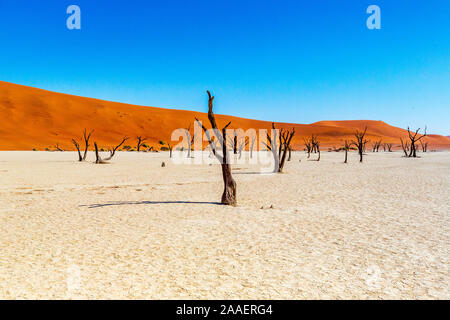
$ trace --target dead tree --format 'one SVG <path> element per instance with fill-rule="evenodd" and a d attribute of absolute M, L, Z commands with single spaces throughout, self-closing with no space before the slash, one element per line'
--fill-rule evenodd
<path fill-rule="evenodd" d="M 102 159 L 99 153 L 98 147 L 96 142 L 94 142 L 95 151 L 96 159 L 95 163 L 98 164 L 106 164 L 107 162 Z"/>
<path fill-rule="evenodd" d="M 253 153 L 254 145 L 256 141 L 256 134 L 254 137 L 253 135 L 251 139 L 250 150 L 250 158 L 252 158 L 253 157 Z"/>
<path fill-rule="evenodd" d="M 408 157 L 409 147 L 409 143 L 407 141 L 403 141 L 402 137 L 401 139 L 400 137 L 401 145 L 402 149 L 405 155 L 405 157 Z"/>
<path fill-rule="evenodd" d="M 427 135 L 427 129 L 425 125 L 425 127 L 424 134 L 422 135 L 419 134 L 420 128 L 418 128 L 413 134 L 408 126 L 408 134 L 410 141 L 410 150 L 409 157 L 417 157 L 416 152 L 417 149 L 416 144 L 419 141 Z"/>
<path fill-rule="evenodd" d="M 83 158 L 81 154 L 80 147 L 78 143 L 75 139 L 72 139 L 72 142 L 75 146 L 78 152 L 79 160 L 80 162 L 83 161 Z"/>
<path fill-rule="evenodd" d="M 136 139 L 138 140 L 137 145 L 137 149 L 136 147 L 137 152 L 139 152 L 141 147 L 142 147 L 145 142 L 148 139 L 146 138 L 141 136 L 137 136 Z"/>
<path fill-rule="evenodd" d="M 318 156 L 317 161 L 320 161 L 321 154 L 320 153 L 320 143 L 317 136 L 312 135 L 311 139 L 311 143 L 312 149 L 314 152 L 314 153 L 318 153 Z"/>
<path fill-rule="evenodd" d="M 267 132 L 267 139 L 268 143 L 264 143 L 266 146 L 272 153 L 274 160 L 274 168 L 273 173 L 277 172 L 282 173 L 286 159 L 287 154 L 291 144 L 292 139 L 295 133 L 295 128 L 292 129 L 292 131 L 280 129 L 281 130 L 276 130 L 273 122 L 272 124 L 271 136 Z"/>
<path fill-rule="evenodd" d="M 55 147 L 55 151 L 64 152 L 64 150 L 59 147 L 59 143 L 56 143 Z"/>
<path fill-rule="evenodd" d="M 249 141 L 248 137 L 244 137 L 243 139 L 240 139 L 239 144 L 238 142 L 239 146 L 238 148 L 239 160 L 242 156 L 242 151 L 249 145 Z"/>
<path fill-rule="evenodd" d="M 86 128 L 85 130 L 84 128 L 83 134 L 83 138 L 85 142 L 85 148 L 83 156 L 81 156 L 81 153 L 80 146 L 76 140 L 74 139 L 72 139 L 72 141 L 76 148 L 78 152 L 80 162 L 86 160 L 89 146 L 89 141 L 91 136 L 94 131 L 93 129 L 88 135 Z"/>
<path fill-rule="evenodd" d="M 350 143 L 347 139 L 346 141 L 345 139 L 344 144 L 345 158 L 344 163 L 347 163 L 348 157 L 348 150 L 349 152 L 351 145 L 351 141 Z"/>
<path fill-rule="evenodd" d="M 381 145 L 382 140 L 378 140 L 380 141 L 375 141 L 373 145 L 372 144 L 373 148 L 372 152 L 378 152 Z"/>
<path fill-rule="evenodd" d="M 228 153 L 226 131 L 228 127 L 231 123 L 231 121 L 224 127 L 222 128 L 222 132 L 219 131 L 213 111 L 213 102 L 214 98 L 208 90 L 207 93 L 209 98 L 208 105 L 208 118 L 215 135 L 221 144 L 222 148 L 222 156 L 215 151 L 214 154 L 221 164 L 223 180 L 224 182 L 224 190 L 222 195 L 221 204 L 235 206 L 237 205 L 236 194 L 236 183 L 232 176 L 231 167 L 228 160 L 229 156 Z M 215 143 L 213 143 L 211 136 L 209 132 L 203 124 L 196 118 L 197 123 L 201 124 L 203 130 L 209 142 L 209 145 L 215 150 Z"/>
<path fill-rule="evenodd" d="M 172 158 L 172 154 L 173 146 L 169 143 L 168 142 L 169 156 L 171 158 Z"/>
<path fill-rule="evenodd" d="M 187 157 L 189 158 L 191 157 L 191 153 L 192 145 L 196 137 L 195 130 L 193 135 L 191 135 L 190 130 L 191 125 L 189 123 L 189 127 L 184 129 L 188 145 L 187 151 L 188 151 Z"/>
<path fill-rule="evenodd" d="M 287 161 L 291 161 L 291 157 L 292 149 L 289 145 L 288 151 L 289 153 Z"/>
<path fill-rule="evenodd" d="M 308 155 L 308 157 L 306 158 L 310 158 L 310 155 L 312 147 L 311 144 L 311 140 L 308 138 L 303 138 L 304 143 L 306 151 L 307 151 Z"/>
<path fill-rule="evenodd" d="M 356 146 L 355 147 L 358 149 L 358 152 L 360 156 L 360 162 L 363 162 L 363 154 L 365 149 L 365 145 L 369 141 L 364 139 L 367 130 L 367 126 L 366 126 L 363 132 L 361 132 L 357 130 L 354 135 L 355 135 L 356 140 L 352 140 L 351 144 Z"/>
<path fill-rule="evenodd" d="M 109 149 L 109 153 L 110 153 L 109 157 L 105 158 L 104 161 L 108 161 L 112 159 L 114 156 L 116 151 L 129 139 L 128 137 L 124 137 L 119 145 L 116 146 Z"/>
<path fill-rule="evenodd" d="M 422 148 L 422 152 L 426 153 L 427 151 L 428 146 L 428 142 L 424 142 L 421 140 L 419 140 L 420 143 Z"/>
<path fill-rule="evenodd" d="M 392 148 L 393 144 L 388 143 L 387 145 L 386 143 L 386 146 L 388 150 L 388 152 L 392 152 Z"/>

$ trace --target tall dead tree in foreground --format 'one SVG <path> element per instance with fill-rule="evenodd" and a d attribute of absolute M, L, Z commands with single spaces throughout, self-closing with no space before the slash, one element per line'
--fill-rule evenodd
<path fill-rule="evenodd" d="M 428 142 L 423 142 L 421 139 L 420 142 L 422 148 L 422 152 L 426 153 L 427 151 L 428 146 Z"/>
<path fill-rule="evenodd" d="M 137 142 L 137 146 L 136 151 L 139 152 L 141 148 L 144 144 L 147 139 L 147 138 L 141 136 L 137 136 L 136 139 L 138 140 Z"/>
<path fill-rule="evenodd" d="M 85 142 L 85 148 L 83 156 L 81 156 L 81 153 L 80 146 L 76 140 L 72 138 L 72 142 L 75 146 L 78 152 L 79 160 L 80 162 L 86 160 L 89 146 L 89 141 L 91 136 L 94 131 L 94 130 L 88 133 L 86 129 L 84 129 L 83 134 L 83 138 Z"/>
<path fill-rule="evenodd" d="M 350 143 L 347 139 L 346 141 L 345 139 L 344 144 L 345 158 L 344 163 L 347 163 L 348 157 L 348 150 L 349 152 L 351 145 L 351 141 Z"/>
<path fill-rule="evenodd" d="M 105 157 L 104 161 L 108 161 L 112 159 L 114 156 L 116 151 L 129 139 L 128 137 L 124 137 L 121 142 L 121 143 L 116 146 L 109 149 L 109 151 L 110 155 L 106 158 Z"/>
<path fill-rule="evenodd" d="M 367 125 L 362 133 L 358 130 L 354 133 L 356 140 L 352 140 L 351 144 L 356 146 L 355 147 L 358 149 L 358 152 L 360 156 L 360 162 L 363 162 L 363 154 L 365 149 L 365 145 L 369 141 L 364 139 L 367 129 Z"/>
<path fill-rule="evenodd" d="M 416 143 L 426 136 L 427 136 L 427 129 L 425 125 L 425 127 L 424 134 L 422 135 L 419 134 L 420 128 L 418 128 L 413 134 L 408 126 L 408 134 L 410 141 L 410 150 L 409 157 L 417 157 L 416 152 Z"/>
<path fill-rule="evenodd" d="M 203 124 L 196 118 L 197 123 L 201 124 L 203 130 L 209 142 L 209 144 L 214 151 L 214 154 L 221 164 L 223 180 L 224 182 L 224 190 L 222 196 L 221 203 L 225 205 L 237 206 L 236 193 L 236 183 L 232 176 L 231 167 L 228 160 L 229 156 L 228 153 L 226 131 L 231 122 L 229 122 L 226 126 L 222 128 L 222 132 L 219 131 L 213 111 L 213 102 L 214 98 L 209 91 L 207 91 L 208 97 L 208 118 L 215 135 L 219 141 L 221 145 L 222 149 L 222 155 L 218 154 L 209 132 Z"/>
<path fill-rule="evenodd" d="M 407 141 L 403 141 L 402 137 L 401 139 L 400 137 L 401 145 L 402 149 L 405 155 L 405 157 L 408 157 L 409 147 L 409 143 Z"/>

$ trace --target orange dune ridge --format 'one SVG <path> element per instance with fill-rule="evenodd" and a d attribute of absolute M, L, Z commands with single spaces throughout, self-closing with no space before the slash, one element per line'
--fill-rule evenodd
<path fill-rule="evenodd" d="M 44 90 L 0 81 L 0 150 L 44 150 L 48 148 L 54 151 L 56 143 L 64 150 L 76 150 L 70 140 L 76 138 L 82 146 L 82 132 L 84 128 L 95 131 L 92 136 L 91 145 L 95 140 L 102 149 L 118 144 L 125 135 L 131 138 L 126 144 L 135 147 L 135 136 L 147 137 L 147 144 L 159 150 L 159 140 L 169 142 L 173 131 L 178 128 L 193 127 L 194 117 L 200 118 L 208 128 L 207 113 L 151 107 L 138 106 L 70 95 L 52 92 Z M 391 126 L 381 121 L 356 120 L 354 121 L 322 121 L 311 124 L 276 123 L 277 128 L 296 128 L 296 134 L 292 142 L 295 150 L 303 150 L 303 138 L 314 134 L 319 136 L 322 149 L 342 146 L 345 139 L 352 139 L 356 129 L 362 130 L 367 126 L 367 139 L 373 141 L 381 139 L 386 143 L 393 143 L 396 150 L 400 144 L 399 137 L 407 137 L 407 130 Z M 219 126 L 225 125 L 228 121 L 232 121 L 231 128 L 271 129 L 271 122 L 247 119 L 223 115 L 216 115 Z M 450 149 L 450 138 L 439 135 L 430 135 L 425 138 L 429 145 L 429 150 Z"/>

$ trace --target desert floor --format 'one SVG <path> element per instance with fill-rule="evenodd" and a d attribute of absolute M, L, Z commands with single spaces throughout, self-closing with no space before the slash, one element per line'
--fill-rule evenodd
<path fill-rule="evenodd" d="M 225 299 L 304 299 L 450 298 L 450 152 L 427 153 L 416 159 L 406 159 L 399 153 L 368 153 L 361 165 L 355 153 L 350 154 L 350 164 L 343 164 L 343 153 L 323 152 L 321 161 L 307 161 L 304 153 L 294 153 L 292 161 L 286 163 L 284 174 L 260 174 L 260 166 L 253 164 L 233 164 L 233 172 L 238 188 L 238 208 L 218 205 L 223 188 L 219 165 L 192 165 L 171 163 L 167 153 L 118 153 L 110 165 L 95 165 L 90 152 L 88 162 L 79 163 L 74 152 L 0 152 L 0 299 L 29 298 L 182 299 L 186 298 Z"/>

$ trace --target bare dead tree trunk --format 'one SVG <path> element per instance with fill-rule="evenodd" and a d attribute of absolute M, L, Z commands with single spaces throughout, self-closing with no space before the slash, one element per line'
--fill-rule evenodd
<path fill-rule="evenodd" d="M 104 159 L 104 161 L 108 161 L 112 159 L 114 157 L 115 153 L 125 142 L 126 141 L 130 138 L 127 137 L 124 137 L 121 142 L 121 143 L 114 147 L 109 150 L 110 154 L 110 156 Z"/>
<path fill-rule="evenodd" d="M 223 153 L 221 157 L 216 151 L 214 154 L 221 164 L 223 180 L 224 182 L 224 189 L 221 200 L 221 204 L 235 206 L 237 205 L 236 194 L 236 183 L 232 176 L 230 163 L 229 165 L 228 160 L 228 152 L 227 143 L 226 130 L 231 123 L 230 121 L 226 126 L 222 128 L 222 133 L 220 133 L 216 122 L 215 116 L 213 112 L 213 102 L 214 98 L 208 90 L 207 93 L 209 98 L 208 105 L 208 118 L 211 125 L 217 137 L 221 143 Z M 202 123 L 202 128 L 205 133 L 207 137 L 211 147 L 215 150 L 215 146 L 213 146 L 213 142 L 206 127 Z M 200 125 L 200 122 L 197 118 L 196 120 Z"/>
<path fill-rule="evenodd" d="M 428 142 L 424 142 L 421 140 L 419 140 L 420 144 L 421 144 L 422 152 L 426 153 L 427 152 Z"/>
<path fill-rule="evenodd" d="M 360 156 L 360 162 L 363 162 L 363 154 L 365 149 L 366 143 L 369 141 L 364 139 L 367 129 L 367 127 L 364 128 L 366 129 L 362 132 L 360 132 L 357 130 L 355 134 L 356 141 L 354 140 L 352 140 L 352 144 L 355 145 L 358 150 L 358 152 Z"/>
<path fill-rule="evenodd" d="M 56 143 L 55 147 L 55 151 L 64 152 L 64 150 L 59 147 L 59 143 Z"/>
<path fill-rule="evenodd" d="M 289 153 L 287 161 L 291 161 L 291 154 L 292 150 L 290 146 L 288 149 Z"/>
<path fill-rule="evenodd" d="M 89 142 L 91 135 L 94 131 L 93 129 L 88 135 L 86 129 L 84 129 L 83 135 L 85 143 L 85 149 L 83 157 L 83 161 L 85 161 L 86 160 L 89 146 Z"/>
<path fill-rule="evenodd" d="M 408 142 L 405 141 L 405 143 L 402 138 L 400 138 L 401 144 L 402 149 L 405 155 L 405 157 L 408 157 L 409 146 Z"/>
<path fill-rule="evenodd" d="M 388 152 L 392 152 L 392 146 L 394 145 L 390 144 L 386 144 L 387 148 L 388 148 Z"/>
<path fill-rule="evenodd" d="M 252 137 L 250 151 L 250 158 L 254 157 L 253 156 L 254 142 L 255 144 L 256 137 Z"/>
<path fill-rule="evenodd" d="M 168 143 L 169 153 L 169 157 L 172 158 L 172 153 L 173 145 L 172 147 L 170 143 Z"/>
<path fill-rule="evenodd" d="M 75 139 L 72 139 L 72 142 L 75 146 L 77 150 L 80 163 L 82 160 L 83 162 L 83 158 L 81 154 L 80 147 L 78 143 Z"/>
<path fill-rule="evenodd" d="M 311 148 L 312 148 L 311 145 L 311 140 L 306 138 L 303 138 L 304 143 L 308 156 L 307 158 L 310 158 Z"/>
<path fill-rule="evenodd" d="M 313 149 L 315 153 L 318 153 L 318 156 L 317 161 L 320 161 L 320 144 L 317 136 L 312 135 L 311 140 L 312 149 Z"/>
<path fill-rule="evenodd" d="M 108 162 L 103 161 L 99 153 L 97 144 L 98 143 L 94 142 L 95 151 L 96 159 L 95 163 L 98 164 L 105 164 Z"/>
<path fill-rule="evenodd" d="M 345 140 L 344 143 L 345 158 L 344 163 L 347 163 L 348 157 L 348 152 L 351 146 L 351 143 L 347 140 Z"/>

